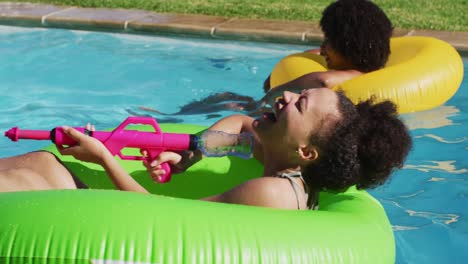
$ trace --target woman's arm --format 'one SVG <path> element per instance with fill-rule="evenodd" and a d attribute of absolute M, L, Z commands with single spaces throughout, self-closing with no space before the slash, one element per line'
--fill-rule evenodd
<path fill-rule="evenodd" d="M 232 134 L 238 134 L 244 132 L 253 132 L 252 126 L 253 118 L 245 115 L 238 114 L 234 114 L 221 119 L 209 127 L 208 130 L 212 130 L 221 131 Z"/>
<path fill-rule="evenodd" d="M 150 193 L 125 171 L 111 154 L 108 151 L 107 154 L 102 157 L 100 164 L 105 170 L 107 174 L 117 188 L 121 190 L 128 191 L 144 193 Z"/>
<path fill-rule="evenodd" d="M 324 72 L 314 72 L 306 74 L 293 80 L 273 88 L 269 90 L 265 96 L 260 100 L 265 104 L 273 105 L 277 97 L 281 97 L 284 91 L 288 91 L 298 93 L 305 89 L 318 88 L 326 87 L 328 88 L 332 88 L 337 85 L 358 76 L 362 74 L 361 72 L 354 70 L 349 70 L 339 71 L 331 70 Z"/>
<path fill-rule="evenodd" d="M 77 144 L 73 146 L 64 148 L 59 146 L 59 152 L 63 155 L 72 155 L 77 159 L 83 161 L 95 163 L 101 165 L 105 170 L 107 174 L 117 188 L 121 190 L 145 193 L 149 192 L 137 182 L 124 170 L 107 149 L 100 141 L 92 137 L 86 135 L 70 127 L 64 127 L 63 129 L 66 134 L 77 142 Z M 87 125 L 87 129 L 91 130 L 89 125 Z"/>
<path fill-rule="evenodd" d="M 220 120 L 211 126 L 208 130 L 212 130 L 221 131 L 232 134 L 239 134 L 245 132 L 251 133 L 254 137 L 254 143 L 253 156 L 259 161 L 263 163 L 263 151 L 261 143 L 256 133 L 253 128 L 252 124 L 255 119 L 251 117 L 244 115 L 239 114 L 235 114 L 224 118 Z"/>
<path fill-rule="evenodd" d="M 160 164 L 167 162 L 171 163 L 171 168 L 173 172 L 178 173 L 182 172 L 203 158 L 203 156 L 200 150 L 196 150 L 194 151 L 187 151 L 179 153 L 169 152 L 162 152 L 156 159 L 149 163 L 145 160 L 143 163 L 151 177 L 154 179 L 158 179 L 164 172 Z M 252 133 L 254 137 L 254 143 L 253 156 L 262 163 L 263 161 L 263 152 L 260 140 L 253 129 L 252 124 L 254 120 L 253 118 L 245 115 L 236 114 L 224 118 L 218 121 L 210 127 L 207 130 L 220 131 L 232 134 L 239 134 L 245 132 Z M 143 153 L 141 154 L 145 155 L 147 154 Z"/>

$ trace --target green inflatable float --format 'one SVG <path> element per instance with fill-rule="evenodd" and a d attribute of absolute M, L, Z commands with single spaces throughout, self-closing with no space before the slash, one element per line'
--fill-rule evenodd
<path fill-rule="evenodd" d="M 63 157 L 63 162 L 94 190 L 65 190 L 0 193 L 0 263 L 120 263 L 149 263 L 154 264 L 205 263 L 395 263 L 395 244 L 392 229 L 382 206 L 366 192 L 352 188 L 342 194 L 320 193 L 320 210 L 312 211 L 284 210 L 200 201 L 195 199 L 222 192 L 262 172 L 262 166 L 254 160 L 243 160 L 235 157 L 207 158 L 191 167 L 186 173 L 174 176 L 171 182 L 164 184 L 154 184 L 139 161 L 122 161 L 123 166 L 154 195 L 149 195 L 112 190 L 112 185 L 100 167 L 92 164 L 78 162 L 68 157 Z M 161 124 L 163 132 L 174 132 L 199 133 L 206 128 L 198 126 Z M 48 148 L 55 151 L 55 145 Z"/>

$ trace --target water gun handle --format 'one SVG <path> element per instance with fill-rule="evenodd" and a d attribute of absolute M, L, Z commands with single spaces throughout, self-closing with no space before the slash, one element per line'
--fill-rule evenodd
<path fill-rule="evenodd" d="M 125 128 L 129 125 L 150 125 L 155 129 L 154 133 L 159 134 L 163 134 L 157 122 L 154 118 L 140 117 L 128 117 L 125 121 L 120 124 L 113 132 L 111 137 L 107 140 L 104 143 L 111 153 L 116 153 L 121 159 L 126 160 L 141 160 L 145 158 L 140 156 L 127 156 L 122 154 L 121 150 L 126 146 L 126 142 L 110 139 L 114 136 L 118 137 L 117 136 L 122 133 L 126 133 Z M 146 158 L 149 163 L 158 157 L 160 153 L 166 149 L 158 148 L 146 148 L 144 147 L 139 150 L 148 152 Z M 158 179 L 155 180 L 160 183 L 165 183 L 171 180 L 172 173 L 171 172 L 171 168 L 168 163 L 162 163 L 161 166 L 165 173 Z"/>
<path fill-rule="evenodd" d="M 172 173 L 170 165 L 166 162 L 160 164 L 162 169 L 166 172 L 158 178 L 152 178 L 159 183 L 165 183 L 170 181 L 172 177 Z M 147 153 L 146 159 L 148 163 L 149 164 L 158 157 L 161 152 L 162 151 L 155 151 L 147 150 L 146 149 Z"/>

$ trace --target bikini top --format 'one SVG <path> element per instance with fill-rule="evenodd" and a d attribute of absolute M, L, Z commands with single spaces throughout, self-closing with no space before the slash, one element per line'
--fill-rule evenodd
<path fill-rule="evenodd" d="M 302 173 L 298 171 L 294 171 L 290 172 L 285 172 L 277 173 L 276 177 L 284 178 L 288 179 L 295 193 L 298 209 L 300 209 L 300 205 L 299 194 L 302 190 L 301 186 L 293 179 L 299 177 L 303 183 L 305 196 L 307 201 L 307 209 L 314 210 L 318 210 L 319 205 L 318 204 L 318 192 L 316 192 L 310 193 L 310 192 L 302 176 Z"/>

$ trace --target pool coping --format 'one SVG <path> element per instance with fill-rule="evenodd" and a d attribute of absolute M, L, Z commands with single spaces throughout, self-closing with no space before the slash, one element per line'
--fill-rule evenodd
<path fill-rule="evenodd" d="M 0 2 L 0 24 L 5 25 L 64 28 L 97 31 L 106 31 L 143 34 L 174 34 L 228 40 L 241 40 L 295 44 L 316 44 L 322 40 L 323 36 L 318 24 L 310 22 L 231 18 L 216 16 L 164 13 L 158 13 L 144 10 L 126 9 L 92 8 L 84 8 L 72 6 L 59 6 L 55 5 L 17 2 Z M 446 41 L 454 47 L 461 53 L 468 53 L 468 32 L 452 32 L 446 31 L 394 29 L 394 36 L 430 36 Z"/>

